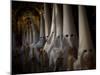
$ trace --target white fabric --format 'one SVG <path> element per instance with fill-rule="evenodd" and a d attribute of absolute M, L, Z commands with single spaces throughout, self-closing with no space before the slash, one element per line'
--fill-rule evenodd
<path fill-rule="evenodd" d="M 77 49 L 78 45 L 78 40 L 76 31 L 74 23 L 72 11 L 72 7 L 69 5 L 65 5 L 64 3 L 63 8 L 63 32 L 64 38 L 67 34 L 68 35 L 67 39 L 71 47 L 76 47 Z M 72 37 L 70 36 L 73 35 Z"/>
<path fill-rule="evenodd" d="M 94 55 L 95 52 L 94 51 L 93 44 L 91 39 L 90 32 L 88 24 L 88 20 L 86 14 L 85 7 L 83 6 L 78 6 L 79 10 L 79 47 L 78 51 L 79 49 L 78 54 L 78 58 L 76 62 L 74 64 L 74 68 L 77 69 L 88 69 L 89 67 L 90 66 L 85 64 L 89 63 L 93 63 L 93 61 L 91 61 L 91 57 L 94 61 L 94 57 L 95 53 Z"/>
<path fill-rule="evenodd" d="M 76 35 L 76 32 L 74 22 L 72 10 L 72 6 L 64 4 L 63 7 L 63 35 L 69 34 L 67 35 L 74 34 Z"/>
<path fill-rule="evenodd" d="M 45 36 L 47 41 L 47 36 L 49 36 L 50 32 L 51 21 L 50 14 L 49 4 L 44 3 L 44 13 L 45 25 Z"/>
<path fill-rule="evenodd" d="M 56 4 L 54 5 L 55 7 L 55 15 L 56 27 L 56 37 L 61 36 L 63 33 L 63 18 L 62 9 L 62 5 L 58 5 Z"/>
<path fill-rule="evenodd" d="M 48 55 L 49 55 L 50 50 L 52 50 L 53 45 L 55 37 L 56 37 L 56 31 L 55 18 L 55 10 L 54 12 L 55 9 L 53 5 L 52 19 L 51 31 L 49 36 L 45 44 L 43 49 L 45 50 Z"/>
<path fill-rule="evenodd" d="M 52 43 L 54 43 L 52 49 L 49 53 L 49 57 L 50 61 L 49 59 L 49 65 L 54 64 L 56 64 L 57 59 L 60 55 L 62 51 L 63 53 L 62 46 L 62 38 L 56 38 L 54 42 Z"/>
<path fill-rule="evenodd" d="M 40 19 L 40 37 L 44 37 L 45 35 L 45 31 L 44 26 L 45 26 L 43 14 L 41 14 Z"/>
<path fill-rule="evenodd" d="M 79 6 L 79 53 L 82 53 L 84 51 L 82 50 L 88 49 L 86 50 L 93 49 L 93 44 L 91 38 L 90 32 L 89 28 L 88 21 L 86 14 L 85 7 L 83 6 Z"/>
<path fill-rule="evenodd" d="M 40 61 L 39 55 L 41 54 L 39 52 L 38 49 L 43 48 L 45 42 L 44 35 L 45 37 L 44 33 L 45 35 L 44 28 L 44 21 L 43 14 L 41 14 L 40 19 L 40 37 L 38 42 L 34 44 L 30 45 L 34 48 L 34 54 L 37 60 Z M 32 48 L 31 47 L 31 49 L 32 49 Z"/>

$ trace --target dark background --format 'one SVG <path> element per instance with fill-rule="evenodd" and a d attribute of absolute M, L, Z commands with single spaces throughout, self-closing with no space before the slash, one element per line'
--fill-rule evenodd
<path fill-rule="evenodd" d="M 12 29 L 12 36 L 13 34 L 14 33 L 16 41 L 17 47 L 21 46 L 22 42 L 21 39 L 22 41 L 21 37 L 22 39 L 21 34 L 22 36 L 21 31 L 19 33 L 18 30 L 17 25 L 18 17 L 24 14 L 22 13 L 27 10 L 29 10 L 33 12 L 33 14 L 39 16 L 39 14 L 35 8 L 41 9 L 42 7 L 43 9 L 43 3 L 41 2 L 23 2 L 19 1 L 21 2 L 16 1 L 12 1 L 12 5 L 11 3 L 12 7 L 11 13 L 12 17 L 12 27 L 11 25 Z M 94 47 L 95 47 L 95 51 L 96 49 L 96 6 L 85 6 L 86 11 L 88 19 L 90 31 Z M 78 35 L 78 5 L 72 5 L 72 10 L 73 8 L 72 12 L 74 13 L 73 17 L 74 16 L 75 23 L 77 32 Z M 12 72 L 17 73 L 22 73 L 20 65 L 22 64 L 17 64 L 17 65 L 12 63 Z M 52 15 L 52 4 L 51 3 L 47 3 L 51 6 L 50 7 L 51 12 L 50 12 Z M 12 45 L 13 47 L 13 42 Z M 13 60 L 14 62 L 14 57 Z"/>

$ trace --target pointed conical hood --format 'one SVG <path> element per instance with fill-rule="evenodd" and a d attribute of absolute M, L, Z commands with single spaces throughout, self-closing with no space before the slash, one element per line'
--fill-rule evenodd
<path fill-rule="evenodd" d="M 63 20 L 62 9 L 62 5 L 58 4 L 60 5 L 55 4 L 54 7 L 55 7 L 55 11 L 56 23 L 56 37 L 62 35 L 63 29 Z"/>
<path fill-rule="evenodd" d="M 52 21 L 51 26 L 50 35 L 55 32 L 56 32 L 56 28 L 55 21 L 55 8 L 53 4 L 52 16 Z"/>
<path fill-rule="evenodd" d="M 49 49 L 50 50 L 52 43 L 53 43 L 56 36 L 54 35 L 56 35 L 56 31 L 55 18 L 55 8 L 53 3 L 52 17 L 52 21 L 51 26 L 50 34 L 44 47 L 44 49 L 48 54 Z"/>
<path fill-rule="evenodd" d="M 30 27 L 31 35 L 31 43 L 35 42 L 35 32 L 36 32 L 34 27 L 34 23 L 31 15 L 30 17 L 31 23 Z"/>
<path fill-rule="evenodd" d="M 45 36 L 44 27 L 44 20 L 42 12 L 40 15 L 40 37 L 44 37 Z"/>
<path fill-rule="evenodd" d="M 85 7 L 83 6 L 79 6 L 79 47 L 78 60 L 76 61 L 81 62 L 77 64 L 77 63 L 73 65 L 76 66 L 75 68 L 77 69 L 77 65 L 80 65 L 80 68 L 83 69 L 90 69 L 95 68 L 95 51 L 94 50 L 92 41 L 89 28 L 88 20 L 86 14 Z"/>
<path fill-rule="evenodd" d="M 45 37 L 47 38 L 49 36 L 50 32 L 51 20 L 50 15 L 50 11 L 49 4 L 46 4 L 45 2 L 44 7 L 44 13 L 45 25 Z"/>
<path fill-rule="evenodd" d="M 69 5 L 65 5 L 64 3 L 63 8 L 63 33 L 64 37 L 66 35 L 76 34 L 75 25 L 74 24 L 72 12 L 72 7 Z"/>
<path fill-rule="evenodd" d="M 29 38 L 29 44 L 31 44 L 33 40 L 32 35 L 32 17 L 29 16 L 29 20 L 30 24 L 29 25 L 29 29 L 27 30 L 29 30 L 28 34 Z"/>
<path fill-rule="evenodd" d="M 68 5 L 63 5 L 63 34 L 66 39 L 68 39 L 68 41 L 71 47 L 73 47 L 77 48 L 78 44 L 77 34 L 76 31 L 74 21 L 73 17 L 74 19 L 72 12 L 72 6 Z"/>
<path fill-rule="evenodd" d="M 91 38 L 90 33 L 88 22 L 85 9 L 84 6 L 79 6 L 79 53 L 81 53 L 85 50 L 88 50 L 93 49 L 93 46 Z"/>

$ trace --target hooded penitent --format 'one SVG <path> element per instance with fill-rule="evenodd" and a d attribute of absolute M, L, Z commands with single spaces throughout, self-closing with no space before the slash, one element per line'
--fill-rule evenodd
<path fill-rule="evenodd" d="M 62 10 L 62 5 L 58 4 L 59 5 L 55 4 L 54 6 L 55 10 L 55 19 L 56 23 L 55 21 L 56 25 L 56 38 L 54 40 L 53 44 L 53 48 L 51 50 L 49 58 L 49 65 L 55 64 L 54 65 L 54 70 L 56 70 L 56 62 L 59 57 L 60 57 L 62 50 L 62 32 L 63 28 L 62 30 L 63 21 Z"/>
<path fill-rule="evenodd" d="M 76 69 L 91 69 L 95 68 L 95 50 L 94 52 L 93 44 L 91 38 L 89 27 L 88 21 L 85 8 L 84 6 L 80 6 L 78 7 L 79 9 L 79 45 L 78 56 L 78 60 L 75 62 L 74 67 Z"/>
<path fill-rule="evenodd" d="M 45 26 L 45 37 L 47 41 L 48 36 L 49 38 L 50 30 L 51 23 L 50 10 L 50 5 L 45 3 L 44 6 L 44 14 Z"/>
<path fill-rule="evenodd" d="M 62 28 L 63 24 L 63 16 L 62 9 L 62 5 L 58 4 L 55 4 L 55 11 L 56 23 L 56 37 L 61 36 L 63 31 L 63 26 Z"/>
<path fill-rule="evenodd" d="M 29 37 L 30 35 L 30 41 L 29 48 L 30 46 L 29 58 L 32 59 L 33 55 L 33 48 L 34 46 L 37 42 L 38 35 L 37 34 L 39 33 L 37 33 L 33 23 L 32 17 L 30 15 L 30 22 L 31 20 L 30 29 L 31 29 L 30 32 L 31 30 Z"/>
<path fill-rule="evenodd" d="M 44 49 L 48 55 L 49 57 L 50 52 L 52 49 L 53 45 L 56 35 L 56 31 L 55 18 L 55 9 L 53 4 L 52 18 L 51 29 L 51 30 L 48 38 L 44 46 Z"/>
<path fill-rule="evenodd" d="M 32 17 L 28 16 L 27 15 L 26 21 L 25 19 L 26 23 L 25 26 L 23 27 L 25 27 L 23 32 L 22 39 L 22 43 L 21 54 L 20 52 L 21 56 L 23 65 L 23 70 L 24 68 L 26 63 L 29 62 L 29 61 L 32 57 L 33 56 L 32 52 L 32 48 L 31 50 L 30 45 L 35 41 L 35 37 L 33 37 L 34 35 L 35 29 L 33 28 L 34 26 L 32 21 Z"/>
<path fill-rule="evenodd" d="M 78 40 L 76 31 L 75 27 L 73 14 L 72 11 L 72 6 L 68 5 L 65 5 L 64 3 L 63 8 L 63 44 L 64 48 L 63 46 L 64 54 L 64 58 L 63 56 L 64 60 L 63 62 L 67 69 L 68 70 L 72 70 L 73 68 L 73 64 L 75 60 L 77 57 L 77 45 L 78 47 L 77 43 L 78 45 Z"/>
<path fill-rule="evenodd" d="M 36 40 L 37 42 L 36 38 L 37 40 L 36 31 L 34 27 L 33 20 L 31 16 L 28 16 L 26 19 L 28 20 L 24 29 L 26 30 L 23 31 L 22 40 L 22 45 L 21 52 L 22 54 L 23 50 L 25 50 L 26 47 L 30 47 L 29 51 L 28 49 L 29 53 L 29 59 L 32 58 L 33 54 L 32 56 L 32 44 L 35 44 Z"/>
<path fill-rule="evenodd" d="M 43 48 L 45 42 L 45 38 L 43 37 L 45 37 L 44 26 L 44 20 L 43 13 L 40 13 L 40 36 L 39 40 L 34 46 L 34 53 L 36 57 L 36 58 L 39 62 L 40 59 L 39 58 L 39 49 Z"/>
<path fill-rule="evenodd" d="M 64 38 L 65 36 L 67 40 L 68 38 L 68 43 L 69 43 L 71 47 L 77 47 L 77 42 L 76 38 L 77 40 L 77 35 L 75 27 L 74 19 L 72 11 L 72 6 L 68 5 L 63 5 L 63 32 Z"/>

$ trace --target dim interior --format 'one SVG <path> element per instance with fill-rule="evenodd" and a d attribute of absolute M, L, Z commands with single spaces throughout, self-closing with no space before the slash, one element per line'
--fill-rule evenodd
<path fill-rule="evenodd" d="M 96 67 L 96 21 L 96 7 L 94 6 L 89 6 L 62 4 L 47 3 L 31 2 L 24 2 L 12 1 L 12 8 L 11 12 L 12 16 L 12 73 L 16 74 L 31 73 L 53 72 L 64 71 L 84 70 L 91 69 L 95 69 Z M 80 22 L 84 23 L 82 24 L 85 29 L 80 30 L 81 28 Z M 82 43 L 82 47 L 81 44 L 81 39 L 83 39 Z M 88 28 L 85 28 L 86 27 L 85 24 L 86 24 Z M 91 47 L 91 42 L 92 44 L 93 47 Z M 82 21 L 81 22 L 81 17 L 82 17 Z M 84 12 L 85 10 L 85 13 L 82 13 Z M 85 37 L 80 37 L 83 36 Z"/>

